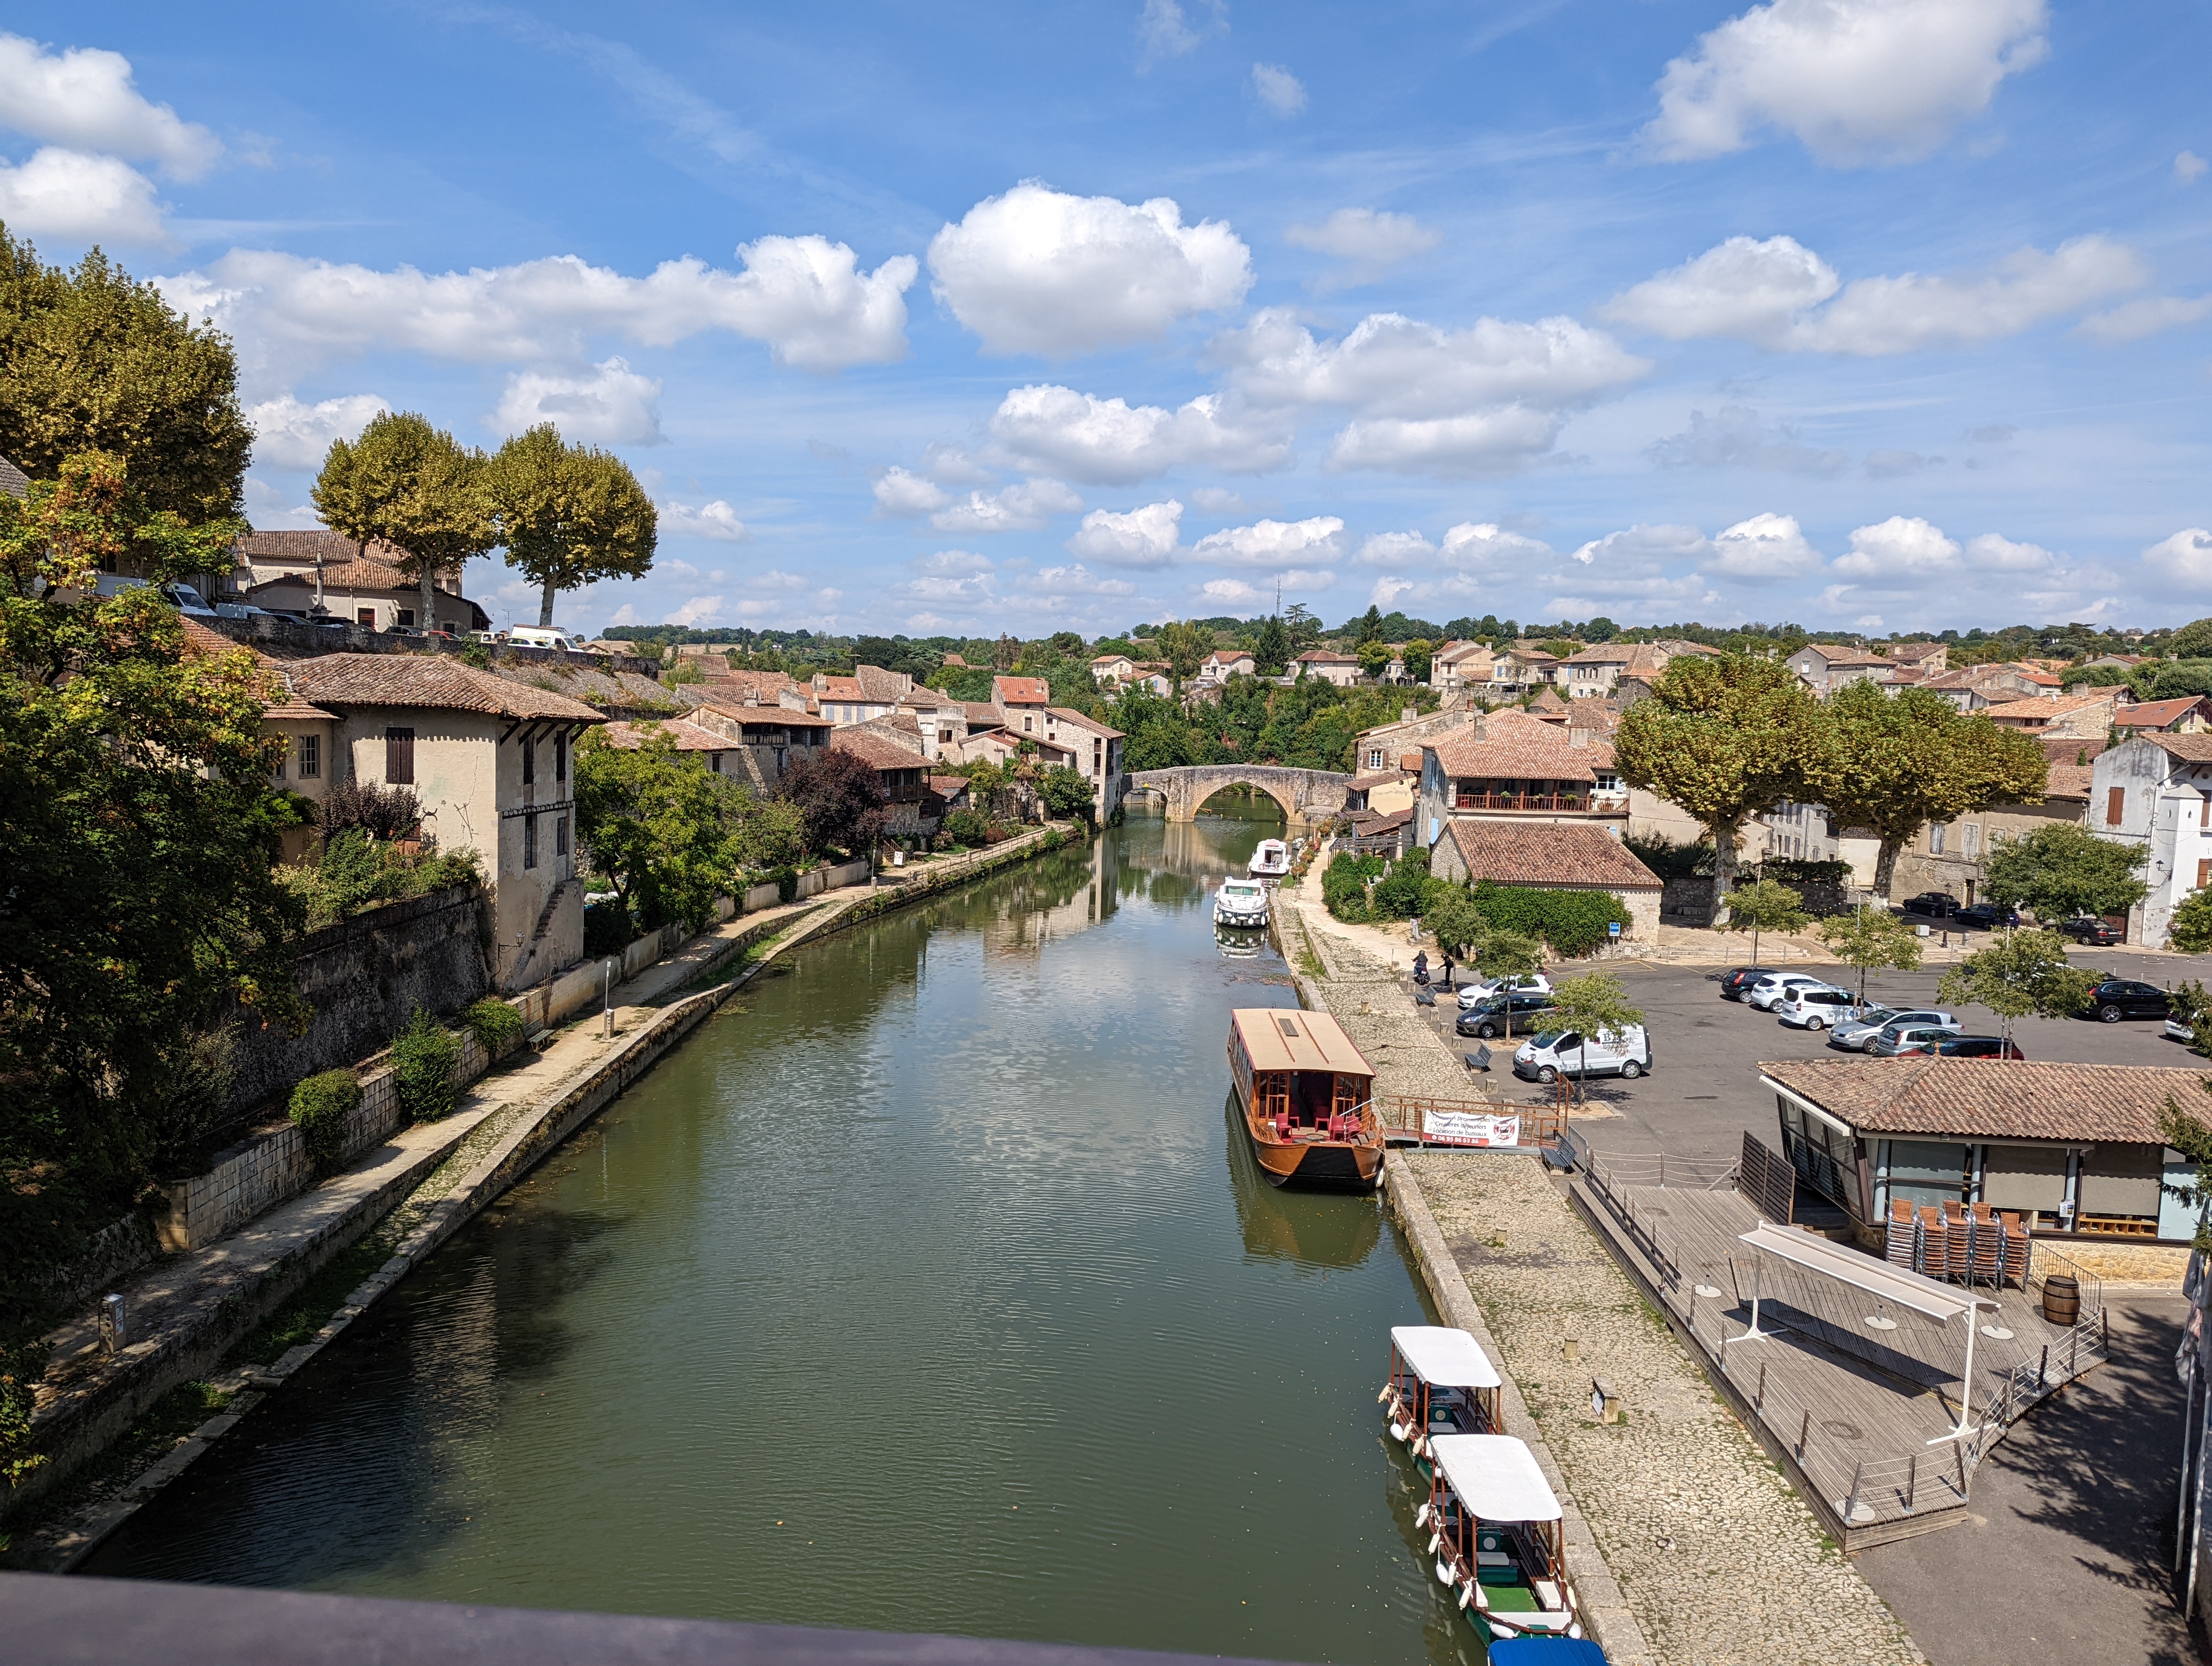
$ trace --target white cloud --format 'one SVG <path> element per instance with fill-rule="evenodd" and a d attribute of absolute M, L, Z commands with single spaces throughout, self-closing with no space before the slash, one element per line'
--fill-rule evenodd
<path fill-rule="evenodd" d="M 1647 454 L 1662 468 L 1745 467 L 1813 475 L 1832 475 L 1849 465 L 1850 454 L 1841 450 L 1815 448 L 1799 443 L 1796 431 L 1786 424 L 1766 424 L 1753 409 L 1725 405 L 1713 417 L 1693 409 L 1685 432 L 1663 437 L 1647 448 Z"/>
<path fill-rule="evenodd" d="M 245 415 L 255 435 L 253 460 L 275 468 L 305 471 L 319 469 L 333 440 L 354 440 L 373 417 L 391 408 L 386 400 L 374 393 L 343 396 L 308 404 L 289 394 L 247 406 Z"/>
<path fill-rule="evenodd" d="M 1329 570 L 1288 569 L 1258 584 L 1240 579 L 1219 578 L 1207 581 L 1194 587 L 1192 593 L 1215 610 L 1273 608 L 1278 581 L 1283 592 L 1310 594 L 1327 590 L 1334 584 L 1338 575 Z"/>
<path fill-rule="evenodd" d="M 649 446 L 663 443 L 657 407 L 663 383 L 632 370 L 618 356 L 601 362 L 584 374 L 531 370 L 511 374 L 491 422 L 499 431 L 512 435 L 542 423 L 551 422 L 567 440 L 601 444 Z"/>
<path fill-rule="evenodd" d="M 721 617 L 726 607 L 726 599 L 720 595 L 702 595 L 690 598 L 680 606 L 666 615 L 663 623 L 690 627 L 711 627 Z"/>
<path fill-rule="evenodd" d="M 1891 579 L 1915 578 L 1954 571 L 1960 566 L 1961 545 L 1923 519 L 1893 516 L 1882 522 L 1857 528 L 1850 534 L 1851 551 L 1832 562 L 1832 571 L 1854 576 Z"/>
<path fill-rule="evenodd" d="M 1066 541 L 1066 547 L 1079 557 L 1114 566 L 1138 569 L 1158 568 L 1169 564 L 1178 553 L 1182 503 L 1171 498 L 1122 513 L 1094 510 L 1085 515 L 1077 532 Z"/>
<path fill-rule="evenodd" d="M 924 448 L 922 471 L 932 480 L 944 486 L 978 485 L 994 483 L 996 477 L 990 470 L 959 447 L 942 442 L 933 442 Z"/>
<path fill-rule="evenodd" d="M 1759 581 L 1802 577 L 1819 569 L 1824 557 L 1810 545 L 1795 517 L 1765 512 L 1726 528 L 1711 540 L 1711 554 L 1700 566 L 1705 574 Z"/>
<path fill-rule="evenodd" d="M 2051 551 L 2036 544 L 2013 541 L 1994 533 L 1984 533 L 1967 539 L 1964 549 L 1968 564 L 1986 571 L 2015 573 L 2041 571 L 2053 567 L 2057 558 Z"/>
<path fill-rule="evenodd" d="M 2145 565 L 2161 579 L 2197 593 L 2212 592 L 2212 532 L 2202 528 L 2187 528 L 2148 547 L 2142 554 Z"/>
<path fill-rule="evenodd" d="M 1585 566 L 1608 567 L 1621 561 L 1644 561 L 1696 556 L 1705 554 L 1710 546 L 1696 527 L 1667 524 L 1638 524 L 1584 544 L 1571 554 L 1571 559 Z"/>
<path fill-rule="evenodd" d="M 76 149 L 156 162 L 171 176 L 186 180 L 201 177 L 222 154 L 222 147 L 208 128 L 181 120 L 169 106 L 153 104 L 136 89 L 130 59 L 111 51 L 78 46 L 53 54 L 34 40 L 0 32 L 0 127 Z"/>
<path fill-rule="evenodd" d="M 1254 91 L 1263 105 L 1278 118 L 1289 119 L 1304 111 L 1308 102 L 1306 89 L 1296 76 L 1284 65 L 1255 63 L 1250 73 Z"/>
<path fill-rule="evenodd" d="M 2145 297 L 2085 319 L 2080 327 L 2081 331 L 2111 345 L 2127 343 L 2169 329 L 2198 322 L 2212 313 L 2212 294 L 2194 298 L 2170 296 Z"/>
<path fill-rule="evenodd" d="M 958 532 L 994 532 L 1040 530 L 1052 514 L 1071 513 L 1083 508 L 1083 498 L 1059 480 L 1038 478 L 1011 485 L 993 495 L 973 489 L 965 501 L 950 504 L 932 515 L 932 525 L 939 531 Z"/>
<path fill-rule="evenodd" d="M 1209 514 L 1234 514 L 1253 513 L 1273 506 L 1251 502 L 1237 491 L 1218 487 L 1200 486 L 1188 493 L 1193 507 Z"/>
<path fill-rule="evenodd" d="M 886 469 L 874 482 L 872 490 L 878 514 L 902 517 L 919 516 L 942 508 L 951 501 L 948 494 L 935 483 L 896 465 Z"/>
<path fill-rule="evenodd" d="M 2185 186 L 2192 184 L 2206 172 L 2209 165 L 2206 159 L 2185 149 L 2176 155 L 2172 166 L 2176 182 Z"/>
<path fill-rule="evenodd" d="M 172 247 L 175 242 L 165 227 L 151 181 L 121 160 L 46 146 L 19 166 L 0 160 L 0 217 L 16 233 L 76 243 L 99 242 L 137 246 Z"/>
<path fill-rule="evenodd" d="M 1184 463 L 1205 463 L 1235 473 L 1277 467 L 1290 456 L 1287 441 L 1268 429 L 1239 425 L 1219 395 L 1200 396 L 1172 412 L 1154 405 L 1131 406 L 1119 398 L 1103 400 L 1055 385 L 1033 385 L 1009 392 L 991 419 L 991 433 L 1006 449 L 1046 470 L 1094 483 L 1129 483 Z"/>
<path fill-rule="evenodd" d="M 813 236 L 763 238 L 738 248 L 742 273 L 713 268 L 691 257 L 665 263 L 638 279 L 567 256 L 429 276 L 406 265 L 385 271 L 266 251 L 234 250 L 207 269 L 155 280 L 171 304 L 195 316 L 211 315 L 264 363 L 309 364 L 337 356 L 395 348 L 471 363 L 581 358 L 588 335 L 607 332 L 647 346 L 666 346 L 715 329 L 767 343 L 778 362 L 817 371 L 900 359 L 906 354 L 904 292 L 917 274 L 914 258 L 900 255 L 863 274 L 850 247 Z"/>
<path fill-rule="evenodd" d="M 1054 358 L 1159 337 L 1180 318 L 1236 305 L 1253 282 L 1249 249 L 1224 222 L 1183 226 L 1179 204 L 1164 197 L 1133 205 L 1109 197 L 1080 198 L 1026 181 L 970 209 L 960 223 L 943 226 L 929 245 L 928 260 L 939 299 L 994 353 L 1036 353 Z"/>
<path fill-rule="evenodd" d="M 1239 566 L 1273 566 L 1305 560 L 1334 560 L 1342 556 L 1345 522 L 1331 515 L 1288 523 L 1267 518 L 1249 526 L 1219 530 L 1200 538 L 1191 551 L 1194 561 Z"/>
<path fill-rule="evenodd" d="M 1390 532 L 1371 535 L 1363 541 L 1354 558 L 1361 565 L 1395 568 L 1425 566 L 1437 559 L 1438 549 L 1419 532 Z"/>
<path fill-rule="evenodd" d="M 1386 532 L 1370 536 L 1362 544 L 1354 559 L 1363 565 L 1397 569 L 1448 569 L 1459 574 L 1485 572 L 1501 577 L 1525 569 L 1534 562 L 1550 559 L 1556 553 L 1547 544 L 1488 523 L 1460 523 L 1448 529 L 1439 546 L 1416 532 Z"/>
<path fill-rule="evenodd" d="M 1333 471 L 1362 469 L 1455 477 L 1510 473 L 1550 453 L 1564 420 L 1559 416 L 1516 405 L 1462 416 L 1425 420 L 1380 419 L 1352 422 L 1336 435 L 1324 465 Z"/>
<path fill-rule="evenodd" d="M 1317 287 L 1325 292 L 1373 283 L 1398 264 L 1435 247 L 1441 240 L 1438 232 L 1419 224 L 1413 216 L 1361 208 L 1338 209 L 1319 225 L 1293 224 L 1285 232 L 1285 240 L 1292 246 L 1326 254 L 1347 263 L 1342 270 L 1324 278 Z"/>
<path fill-rule="evenodd" d="M 1833 269 L 1790 238 L 1734 238 L 1623 293 L 1599 310 L 1608 319 L 1676 340 L 1727 336 L 1774 349 L 1875 356 L 1933 349 L 1963 347 L 2008 337 L 2147 282 L 2145 266 L 2130 248 L 2094 234 L 2069 240 L 2051 252 L 2025 246 L 1980 272 L 1945 277 L 1917 274 L 1858 279 L 1840 289 Z"/>
<path fill-rule="evenodd" d="M 750 536 L 750 531 L 729 502 L 717 499 L 695 508 L 672 502 L 657 504 L 659 531 L 662 534 L 726 542 L 742 542 Z"/>
<path fill-rule="evenodd" d="M 244 499 L 251 524 L 258 530 L 309 530 L 319 526 L 319 519 L 312 503 L 294 503 L 291 494 L 282 492 L 273 484 L 249 473 L 244 480 Z"/>
<path fill-rule="evenodd" d="M 1130 597 L 1136 594 L 1136 587 L 1131 581 L 1097 576 L 1079 563 L 1042 569 L 1020 581 L 1023 588 L 1036 594 L 1052 596 L 1077 596 Z"/>
<path fill-rule="evenodd" d="M 2004 76 L 2028 68 L 2045 54 L 2044 0 L 1770 0 L 1703 34 L 1692 54 L 1670 61 L 1658 84 L 1661 109 L 1642 136 L 1653 154 L 1663 160 L 1700 160 L 1744 149 L 1762 127 L 1792 132 L 1820 160 L 1832 164 L 1910 160 L 1936 149 L 1960 122 L 1985 111 Z"/>
<path fill-rule="evenodd" d="M 1184 55 L 1198 47 L 1206 34 L 1215 33 L 1226 26 L 1225 8 L 1220 0 L 1203 0 L 1211 19 L 1194 27 L 1178 0 L 1146 0 L 1137 26 L 1141 51 L 1140 72 L 1162 60 Z"/>

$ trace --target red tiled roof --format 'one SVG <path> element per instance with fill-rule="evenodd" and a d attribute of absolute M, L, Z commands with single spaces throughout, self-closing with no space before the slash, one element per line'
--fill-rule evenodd
<path fill-rule="evenodd" d="M 2201 1116 L 2209 1110 L 2200 1086 L 2201 1070 L 2151 1067 L 1927 1057 L 1771 1061 L 1759 1066 L 1765 1077 L 1857 1128 L 1892 1134 L 2102 1141 L 2163 1145 L 2158 1121 L 2168 1101 Z"/>
<path fill-rule="evenodd" d="M 981 725 L 987 728 L 998 727 L 1000 721 L 1000 714 L 998 707 L 989 702 L 961 702 L 966 720 L 971 725 Z"/>
<path fill-rule="evenodd" d="M 384 561 L 353 558 L 352 544 L 347 544 L 347 559 L 327 564 L 321 569 L 325 589 L 402 591 L 419 592 L 419 579 Z M 276 586 L 313 587 L 316 575 L 311 571 L 284 574 L 253 585 L 247 592 L 248 595 L 263 594 Z"/>
<path fill-rule="evenodd" d="M 878 666 L 861 665 L 857 666 L 854 679 L 865 699 L 872 703 L 894 703 L 905 697 L 911 686 L 911 678 Z"/>
<path fill-rule="evenodd" d="M 1125 733 L 1073 709 L 1049 706 L 1047 709 L 1048 716 L 1060 725 L 1086 732 L 1108 739 L 1125 738 Z"/>
<path fill-rule="evenodd" d="M 1889 650 L 1890 657 L 1894 660 L 1911 662 L 1925 659 L 1946 649 L 1947 644 L 1940 641 L 1908 641 L 1893 644 Z"/>
<path fill-rule="evenodd" d="M 2072 765 L 2085 753 L 2091 763 L 2106 749 L 2107 742 L 2104 737 L 2053 736 L 2039 734 L 2030 736 L 2041 747 L 2051 765 Z"/>
<path fill-rule="evenodd" d="M 614 721 L 607 723 L 602 731 L 608 743 L 622 750 L 638 750 L 656 733 L 672 736 L 678 751 L 718 752 L 732 751 L 740 744 L 680 717 L 640 722 Z"/>
<path fill-rule="evenodd" d="M 239 539 L 234 548 L 240 554 L 267 562 L 295 562 L 310 565 L 319 558 L 326 565 L 353 562 L 365 553 L 386 565 L 396 565 L 413 559 L 403 547 L 380 538 L 367 540 L 366 553 L 361 542 L 323 527 L 301 530 L 252 530 Z"/>
<path fill-rule="evenodd" d="M 1357 775 L 1346 786 L 1347 792 L 1355 793 L 1368 791 L 1378 787 L 1399 784 L 1407 778 L 1402 771 L 1392 770 Z"/>
<path fill-rule="evenodd" d="M 784 690 L 799 691 L 799 684 L 782 672 L 747 670 L 708 672 L 702 685 L 724 696 L 733 695 L 741 702 L 749 693 L 757 696 L 763 704 L 774 704 Z"/>
<path fill-rule="evenodd" d="M 2069 763 L 2051 763 L 2048 767 L 2045 799 L 2087 802 L 2091 793 L 2094 772 L 2094 765 L 2079 765 Z"/>
<path fill-rule="evenodd" d="M 1455 818 L 1448 824 L 1448 835 L 1454 839 L 1472 879 L 1535 887 L 1596 886 L 1616 890 L 1658 891 L 1662 880 L 1603 828 L 1583 825 Z"/>
<path fill-rule="evenodd" d="M 2179 721 L 2204 702 L 2204 696 L 2186 696 L 2172 699 L 2118 706 L 2113 721 L 2118 727 L 2143 729 L 2162 729 L 2172 723 Z"/>
<path fill-rule="evenodd" d="M 1314 665 L 1330 664 L 1357 665 L 1358 661 L 1356 656 L 1337 653 L 1330 650 L 1316 648 L 1299 654 L 1295 662 Z"/>
<path fill-rule="evenodd" d="M 861 726 L 837 729 L 830 738 L 830 747 L 852 754 L 878 771 L 924 769 L 927 760 L 918 753 L 901 745 L 886 735 Z"/>
<path fill-rule="evenodd" d="M 866 697 L 860 682 L 856 678 L 836 674 L 823 676 L 821 684 L 813 691 L 818 699 L 856 703 L 864 702 Z"/>
<path fill-rule="evenodd" d="M 1984 708 L 1981 714 L 1992 720 L 2049 718 L 2081 712 L 2083 708 L 2113 702 L 2110 692 L 2100 695 L 2086 695 L 2051 696 L 2039 696 L 1999 702 Z"/>
<path fill-rule="evenodd" d="M 963 775 L 931 775 L 927 778 L 929 789 L 949 800 L 969 790 L 969 783 Z"/>
<path fill-rule="evenodd" d="M 833 721 L 811 712 L 781 705 L 772 700 L 750 705 L 741 697 L 719 690 L 711 680 L 699 699 L 699 704 L 741 723 L 827 730 L 835 727 Z"/>
<path fill-rule="evenodd" d="M 605 721 L 593 708 L 559 694 L 498 677 L 444 656 L 397 654 L 344 654 L 294 662 L 289 669 L 295 689 L 318 705 L 422 708 L 471 711 L 525 720 L 562 720 L 597 724 Z"/>
<path fill-rule="evenodd" d="M 187 617 L 179 620 L 186 642 L 186 659 L 193 659 L 210 654 L 243 651 L 249 653 L 264 676 L 264 717 L 297 721 L 336 721 L 336 714 L 301 699 L 294 690 L 283 664 L 263 653 L 240 643 L 194 619 Z"/>
<path fill-rule="evenodd" d="M 1885 657 L 1853 646 L 1836 643 L 1814 642 L 1806 645 L 1804 651 L 1815 653 L 1831 667 L 1847 667 L 1873 666 L 1888 666 L 1893 662 Z"/>
<path fill-rule="evenodd" d="M 2158 746 L 2174 757 L 2191 763 L 2212 763 L 2212 733 L 2154 733 L 2136 737 Z"/>
<path fill-rule="evenodd" d="M 1048 703 L 1050 696 L 1049 684 L 1043 679 L 1026 677 L 997 676 L 993 680 L 994 701 L 1000 705 L 1024 705 L 1041 706 Z"/>
<path fill-rule="evenodd" d="M 1553 725 L 1521 712 L 1504 711 L 1490 714 L 1483 722 L 1480 739 L 1474 727 L 1448 733 L 1425 743 L 1425 749 L 1435 752 L 1444 773 L 1453 778 L 1595 782 L 1596 746 L 1577 747 Z M 1605 762 L 1610 763 L 1610 748 L 1605 751 Z"/>

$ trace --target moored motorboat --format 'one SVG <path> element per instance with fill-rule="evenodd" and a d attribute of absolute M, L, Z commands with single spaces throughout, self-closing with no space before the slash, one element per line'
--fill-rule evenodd
<path fill-rule="evenodd" d="M 1234 1010 L 1227 1049 L 1237 1099 L 1259 1166 L 1269 1183 L 1364 1189 L 1379 1183 L 1384 1158 L 1383 1132 L 1371 1101 L 1374 1071 L 1332 1015 L 1290 1007 Z"/>
<path fill-rule="evenodd" d="M 1236 928 L 1256 928 L 1267 926 L 1268 901 L 1265 886 L 1256 879 L 1226 878 L 1216 894 L 1212 912 L 1215 926 Z"/>
<path fill-rule="evenodd" d="M 1284 840 L 1270 838 L 1261 841 L 1248 865 L 1248 872 L 1252 877 L 1265 879 L 1279 879 L 1288 873 L 1291 860 L 1289 847 Z"/>
<path fill-rule="evenodd" d="M 1496 1434 L 1439 1434 L 1430 1440 L 1431 1495 L 1414 1517 L 1416 1529 L 1427 1532 L 1426 1548 L 1437 1581 L 1455 1591 L 1457 1602 L 1486 1643 L 1522 1637 L 1583 1637 L 1583 1630 L 1565 1564 L 1560 1506 L 1527 1445 L 1518 1438 Z"/>
<path fill-rule="evenodd" d="M 1463 1329 L 1407 1325 L 1391 1329 L 1390 1375 L 1378 1397 L 1385 1408 L 1390 1433 L 1419 1458 L 1426 1458 L 1430 1441 L 1439 1435 L 1503 1432 L 1500 1408 L 1501 1377 L 1478 1342 Z"/>

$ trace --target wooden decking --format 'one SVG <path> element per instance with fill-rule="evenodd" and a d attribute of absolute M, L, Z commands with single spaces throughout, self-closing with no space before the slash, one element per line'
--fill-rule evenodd
<path fill-rule="evenodd" d="M 1963 1517 L 1976 1466 L 2011 1423 L 2047 1394 L 2106 1359 L 2100 1297 L 2094 1281 L 2085 1281 L 2081 1322 L 2068 1329 L 2046 1323 L 2040 1312 L 2040 1268 L 2025 1289 L 1975 1287 L 2002 1305 L 1978 1315 L 1972 1383 L 1964 1383 L 1965 1317 L 1942 1325 L 1912 1310 L 1893 1309 L 1853 1286 L 1753 1251 L 1739 1239 L 1760 1221 L 1756 1210 L 1733 1190 L 1704 1189 L 1696 1177 L 1675 1186 L 1627 1183 L 1604 1160 L 1577 1178 L 1576 1196 L 1618 1255 L 1659 1299 L 1674 1329 L 1692 1341 L 1710 1375 L 1847 1550 L 1933 1529 Z M 1755 1288 L 1759 1298 L 1759 1337 L 1745 1340 Z M 1954 1439 L 1963 1396 L 1972 1434 Z"/>

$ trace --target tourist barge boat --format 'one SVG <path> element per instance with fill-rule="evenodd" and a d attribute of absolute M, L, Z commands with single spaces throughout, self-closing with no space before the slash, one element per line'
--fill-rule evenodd
<path fill-rule="evenodd" d="M 1378 1185 L 1384 1159 L 1384 1134 L 1371 1102 L 1374 1072 L 1333 1016 L 1291 1007 L 1234 1010 L 1227 1049 L 1238 1104 L 1261 1172 L 1271 1184 L 1364 1189 Z"/>
<path fill-rule="evenodd" d="M 1440 1435 L 1503 1432 L 1500 1408 L 1501 1377 L 1478 1342 L 1463 1329 L 1407 1325 L 1391 1329 L 1390 1374 L 1378 1397 L 1386 1409 L 1390 1434 L 1420 1459 L 1426 1460 L 1430 1440 Z"/>
<path fill-rule="evenodd" d="M 1270 838 L 1261 841 L 1248 866 L 1248 873 L 1255 879 L 1277 879 L 1287 875 L 1291 864 L 1291 852 L 1285 841 Z"/>
<path fill-rule="evenodd" d="M 1216 894 L 1212 912 L 1215 926 L 1234 928 L 1263 928 L 1267 921 L 1267 897 L 1265 885 L 1255 879 L 1226 878 Z"/>
<path fill-rule="evenodd" d="M 1499 1434 L 1438 1434 L 1430 1438 L 1431 1494 L 1414 1517 L 1416 1529 L 1428 1530 L 1427 1548 L 1437 1581 L 1449 1588 L 1485 1643 L 1524 1637 L 1583 1637 L 1576 1596 L 1565 1572 L 1559 1504 L 1524 1442 Z"/>

